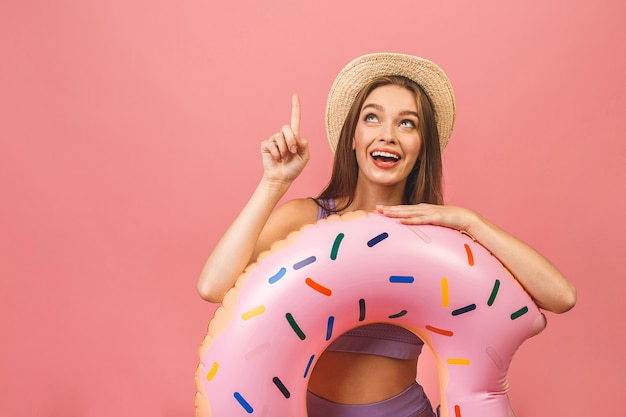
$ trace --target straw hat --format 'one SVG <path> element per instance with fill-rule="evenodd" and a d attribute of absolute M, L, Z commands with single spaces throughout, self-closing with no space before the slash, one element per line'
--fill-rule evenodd
<path fill-rule="evenodd" d="M 326 112 L 326 126 L 328 139 L 331 149 L 335 152 L 342 128 L 349 111 L 361 89 L 376 77 L 383 76 L 399 75 L 410 79 L 419 85 L 427 95 L 433 107 L 436 124 L 438 129 L 440 145 L 442 152 L 448 142 L 453 128 L 455 116 L 455 101 L 451 83 L 442 69 L 432 62 L 422 58 L 408 55 L 393 53 L 376 53 L 362 56 L 352 61 L 339 73 L 332 86 L 328 96 Z"/>

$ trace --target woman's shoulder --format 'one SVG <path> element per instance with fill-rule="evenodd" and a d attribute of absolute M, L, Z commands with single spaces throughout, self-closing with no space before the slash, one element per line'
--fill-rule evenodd
<path fill-rule="evenodd" d="M 276 215 L 281 217 L 286 217 L 292 220 L 296 223 L 302 223 L 302 225 L 314 222 L 317 218 L 319 206 L 313 198 L 296 198 L 288 201 L 275 210 Z"/>
<path fill-rule="evenodd" d="M 305 225 L 316 222 L 318 215 L 318 204 L 311 198 L 299 198 L 290 200 L 276 208 L 268 221 L 269 228 L 275 230 L 275 234 L 281 235 L 285 235 L 291 232 L 299 229 Z"/>
<path fill-rule="evenodd" d="M 258 241 L 256 253 L 259 253 L 270 248 L 271 244 L 276 241 L 284 239 L 289 233 L 299 230 L 306 225 L 317 222 L 318 210 L 318 206 L 314 200 L 310 198 L 301 198 L 299 199 L 290 200 L 276 208 L 272 213 L 265 226 Z"/>

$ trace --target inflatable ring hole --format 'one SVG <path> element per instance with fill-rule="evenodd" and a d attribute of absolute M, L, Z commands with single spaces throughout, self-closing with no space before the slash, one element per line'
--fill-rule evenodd
<path fill-rule="evenodd" d="M 332 402 L 343 403 L 341 396 L 335 393 L 345 384 L 350 391 L 375 393 L 367 402 L 372 403 L 390 398 L 401 392 L 410 381 L 406 382 L 399 381 L 399 385 L 395 387 L 388 382 L 394 378 L 397 379 L 411 371 L 411 366 L 415 373 L 413 378 L 424 390 L 426 397 L 435 408 L 439 401 L 439 377 L 431 349 L 417 334 L 403 327 L 387 323 L 369 323 L 349 330 L 335 338 L 321 354 L 311 372 L 307 389 L 311 394 L 306 397 L 318 404 L 325 398 Z M 360 367 L 362 373 L 355 373 L 354 366 L 360 362 L 364 365 Z M 342 380 L 338 385 L 330 382 Z M 385 392 L 385 388 L 393 391 Z"/>

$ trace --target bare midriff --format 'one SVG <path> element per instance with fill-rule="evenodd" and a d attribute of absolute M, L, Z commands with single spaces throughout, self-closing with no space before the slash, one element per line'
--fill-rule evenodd
<path fill-rule="evenodd" d="M 330 401 L 342 404 L 367 404 L 385 400 L 399 394 L 412 384 L 416 378 L 417 359 L 398 359 L 368 354 L 345 352 L 325 351 L 318 360 L 310 378 L 308 388 L 311 392 Z"/>

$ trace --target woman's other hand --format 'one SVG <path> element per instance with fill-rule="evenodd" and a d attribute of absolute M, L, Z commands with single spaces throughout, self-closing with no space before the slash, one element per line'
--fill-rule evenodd
<path fill-rule="evenodd" d="M 477 214 L 471 210 L 459 207 L 422 203 L 415 205 L 383 206 L 377 206 L 377 211 L 385 216 L 399 219 L 401 223 L 409 225 L 432 224 L 452 228 L 461 231 L 469 233 L 471 225 L 478 219 Z"/>

